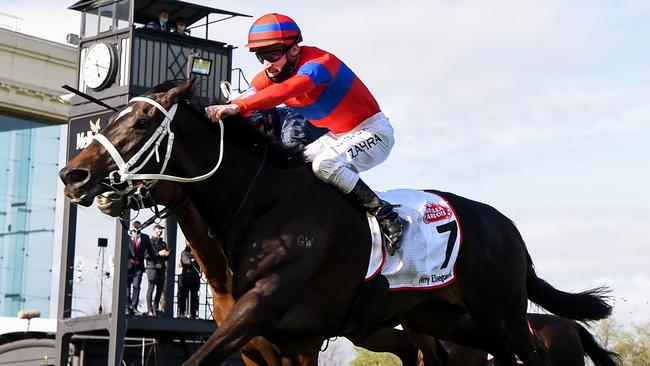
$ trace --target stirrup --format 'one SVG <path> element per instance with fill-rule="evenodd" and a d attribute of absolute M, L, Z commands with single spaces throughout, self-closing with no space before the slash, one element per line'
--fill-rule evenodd
<path fill-rule="evenodd" d="M 382 229 L 382 235 L 384 244 L 389 255 L 392 257 L 401 246 L 400 239 L 402 238 L 399 238 L 395 240 L 391 239 L 388 234 L 386 234 Z"/>
<path fill-rule="evenodd" d="M 392 233 L 393 235 L 385 229 L 385 225 L 381 223 L 385 220 L 393 221 L 388 218 L 385 218 L 380 221 L 378 221 L 383 239 L 384 244 L 387 250 L 389 255 L 393 256 L 397 250 L 401 248 L 401 240 L 404 232 L 410 223 L 395 213 L 396 219 L 394 223 L 399 226 L 399 231 Z"/>

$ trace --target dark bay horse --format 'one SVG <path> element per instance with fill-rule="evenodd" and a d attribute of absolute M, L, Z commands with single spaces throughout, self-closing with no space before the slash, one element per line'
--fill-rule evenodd
<path fill-rule="evenodd" d="M 318 180 L 304 161 L 301 152 L 271 143 L 267 137 L 233 117 L 223 124 L 213 124 L 203 116 L 203 111 L 188 103 L 192 88 L 191 81 L 170 84 L 167 91 L 133 100 L 99 136 L 104 142 L 94 141 L 60 172 L 66 194 L 75 204 L 90 205 L 95 196 L 111 189 L 129 190 L 131 179 L 160 179 L 158 172 L 166 174 L 163 179 L 183 181 L 180 177 L 196 177 L 194 184 L 183 183 L 183 188 L 214 234 L 232 269 L 232 294 L 236 301 L 220 327 L 186 363 L 197 364 L 211 351 L 221 361 L 256 336 L 263 335 L 287 354 L 297 353 L 297 347 L 310 339 L 316 340 L 346 332 L 364 280 L 370 249 L 370 235 L 365 213 L 350 202 L 333 187 Z M 461 344 L 484 349 L 494 354 L 505 365 L 515 365 L 514 352 L 529 365 L 549 365 L 545 353 L 528 331 L 526 313 L 528 299 L 556 314 L 578 320 L 600 319 L 612 313 L 599 288 L 576 294 L 558 291 L 537 276 L 522 238 L 512 222 L 492 207 L 448 193 L 439 192 L 455 209 L 463 229 L 463 248 L 456 264 L 456 282 L 437 290 L 392 292 L 379 288 L 374 294 L 375 309 L 368 309 L 374 329 L 381 324 L 394 324 L 397 318 L 410 331 L 429 334 Z M 131 158 L 152 157 L 156 136 L 169 136 L 172 128 L 175 136 L 173 151 L 168 150 L 164 162 L 151 161 L 137 165 L 146 175 L 134 174 Z"/>
<path fill-rule="evenodd" d="M 535 336 L 542 342 L 547 351 L 552 366 L 585 366 L 585 355 L 589 357 L 595 366 L 621 366 L 622 362 L 617 354 L 602 347 L 594 337 L 584 326 L 573 320 L 561 318 L 553 315 L 545 314 L 528 314 L 528 318 Z M 483 351 L 460 346 L 451 343 L 445 342 L 444 346 L 448 353 L 448 362 L 440 363 L 435 366 L 487 366 L 487 353 Z"/>
<path fill-rule="evenodd" d="M 214 320 L 220 327 L 235 302 L 232 296 L 232 276 L 224 253 L 217 240 L 209 235 L 210 230 L 194 205 L 189 201 L 181 185 L 166 181 L 159 181 L 150 191 L 153 200 L 143 201 L 147 207 L 156 204 L 175 208 L 174 212 L 181 228 L 192 249 L 196 259 L 210 286 L 213 299 Z M 375 352 L 389 352 L 397 356 L 404 365 L 416 365 L 418 358 L 418 350 L 403 331 L 384 327 L 373 332 L 363 339 L 350 336 L 351 341 L 356 345 Z M 274 366 L 282 366 L 282 356 L 277 347 L 262 337 L 256 337 L 242 348 L 242 356 L 247 366 L 263 365 Z M 127 207 L 127 202 L 124 198 L 111 197 L 107 199 L 98 201 L 98 208 L 105 214 L 118 218 Z M 300 348 L 302 352 L 298 356 L 300 364 L 316 365 L 322 342 L 310 342 Z M 134 209 L 143 207 L 130 207 Z"/>

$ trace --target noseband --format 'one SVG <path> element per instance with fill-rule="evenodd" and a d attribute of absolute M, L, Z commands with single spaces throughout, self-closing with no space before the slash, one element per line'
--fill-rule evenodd
<path fill-rule="evenodd" d="M 170 127 L 178 107 L 176 102 L 168 111 L 157 102 L 147 97 L 134 97 L 128 102 L 145 102 L 157 108 L 166 117 L 161 124 L 143 146 L 126 163 L 113 144 L 102 134 L 96 134 L 93 139 L 98 141 L 108 152 L 119 168 L 109 173 L 103 183 L 122 195 L 136 200 L 140 209 L 145 208 L 144 200 L 152 200 L 155 215 L 144 223 L 140 230 L 153 223 L 164 218 L 189 202 L 187 199 L 176 203 L 161 212 L 158 211 L 157 206 L 150 194 L 150 189 L 158 180 L 164 180 L 182 183 L 198 182 L 209 178 L 217 172 L 223 160 L 224 142 L 224 123 L 219 119 L 220 133 L 219 158 L 213 169 L 202 175 L 190 178 L 173 176 L 164 174 L 173 149 L 174 134 Z M 155 153 L 156 161 L 160 163 L 159 147 L 165 136 L 168 136 L 166 152 L 159 174 L 137 174 L 148 162 Z M 231 220 L 235 218 L 242 209 L 254 185 L 258 178 L 267 159 L 268 147 L 264 143 L 264 154 L 261 162 Z M 134 181 L 145 181 L 144 186 L 134 190 Z M 145 154 L 147 155 L 140 164 L 134 167 Z M 122 225 L 128 230 L 123 220 L 119 218 Z M 127 188 L 119 189 L 125 182 Z"/>

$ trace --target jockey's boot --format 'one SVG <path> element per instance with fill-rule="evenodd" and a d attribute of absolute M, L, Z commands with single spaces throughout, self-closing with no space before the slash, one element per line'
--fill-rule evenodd
<path fill-rule="evenodd" d="M 380 199 L 375 192 L 370 189 L 360 178 L 348 196 L 351 196 L 360 204 L 372 215 L 376 218 L 380 226 L 382 233 L 386 240 L 387 251 L 390 255 L 394 255 L 395 251 L 401 247 L 401 239 L 403 231 L 408 224 L 408 222 L 400 217 L 392 208 L 400 206 L 394 205 Z"/>

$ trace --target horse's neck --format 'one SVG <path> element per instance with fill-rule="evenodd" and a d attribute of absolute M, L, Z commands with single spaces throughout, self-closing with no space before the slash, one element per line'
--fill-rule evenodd
<path fill-rule="evenodd" d="M 263 143 L 259 143 L 254 154 L 226 141 L 224 146 L 222 166 L 211 178 L 200 182 L 183 184 L 183 188 L 212 230 L 219 235 L 234 226 L 244 226 L 258 214 L 250 211 L 255 206 L 273 207 L 274 201 L 297 199 L 292 193 L 320 183 L 307 166 L 298 165 L 294 168 L 279 168 L 263 160 L 264 150 Z M 173 165 L 174 170 L 179 169 L 182 176 L 196 176 L 211 170 L 218 159 L 218 142 L 219 136 L 215 136 L 214 130 L 199 121 L 188 121 L 180 127 L 183 131 L 178 135 L 182 150 L 180 155 L 184 160 L 176 159 Z M 228 137 L 228 125 L 240 121 L 226 121 L 225 133 Z"/>
<path fill-rule="evenodd" d="M 224 294 L 230 292 L 230 270 L 222 247 L 222 243 L 217 239 L 210 236 L 210 230 L 207 224 L 196 208 L 191 202 L 177 209 L 176 215 L 180 226 L 185 236 L 195 253 L 202 270 L 209 282 L 217 292 Z"/>

